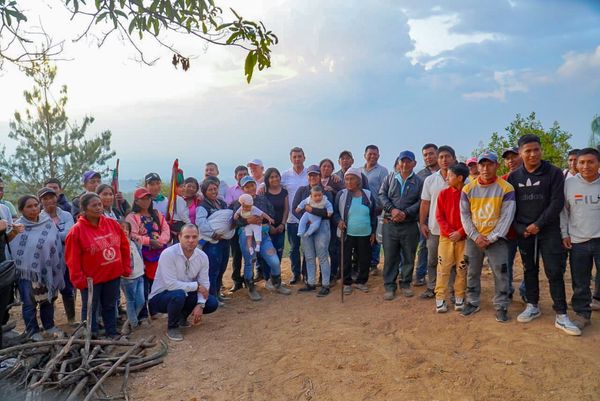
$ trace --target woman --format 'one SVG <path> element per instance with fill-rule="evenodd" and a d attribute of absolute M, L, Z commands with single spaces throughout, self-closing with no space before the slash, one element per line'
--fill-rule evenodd
<path fill-rule="evenodd" d="M 221 303 L 225 300 L 220 291 L 222 284 L 222 279 L 226 269 L 229 257 L 229 240 L 224 238 L 221 234 L 216 232 L 209 220 L 210 216 L 219 211 L 229 211 L 224 200 L 220 199 L 219 194 L 219 183 L 211 179 L 206 179 L 202 184 L 201 189 L 204 199 L 200 205 L 196 210 L 195 223 L 202 237 L 210 238 L 203 247 L 203 250 L 207 255 L 209 259 L 209 279 L 210 281 L 209 294 L 215 296 Z M 228 224 L 232 224 L 231 219 Z"/>
<path fill-rule="evenodd" d="M 59 232 L 62 246 L 64 247 L 67 234 L 74 225 L 73 217 L 70 213 L 61 209 L 58 205 L 58 197 L 55 191 L 49 188 L 45 187 L 38 191 L 38 198 L 42 205 L 42 211 L 40 215 L 41 218 L 50 218 L 56 226 Z M 69 274 L 68 269 L 65 269 L 64 276 L 65 287 L 60 291 L 68 322 L 71 325 L 75 324 L 75 290 L 69 278 Z"/>
<path fill-rule="evenodd" d="M 145 298 L 146 302 L 157 270 L 159 257 L 169 242 L 171 235 L 170 228 L 164 217 L 159 211 L 154 209 L 151 193 L 145 188 L 137 188 L 134 193 L 134 202 L 131 213 L 125 218 L 131 225 L 131 238 L 138 243 L 142 245 L 142 256 L 144 261 L 145 271 Z M 144 306 L 138 320 L 142 321 L 147 318 L 147 308 Z"/>
<path fill-rule="evenodd" d="M 97 314 L 101 311 L 106 336 L 112 339 L 119 336 L 116 325 L 117 309 L 117 303 L 120 293 L 120 276 L 127 276 L 131 274 L 129 242 L 118 222 L 104 215 L 104 208 L 100 197 L 94 193 L 86 193 L 81 198 L 80 202 L 81 212 L 80 217 L 67 236 L 65 247 L 65 255 L 70 274 L 71 281 L 75 287 L 81 290 L 82 300 L 82 320 L 87 319 L 88 288 L 87 278 L 91 278 L 93 285 L 92 308 L 92 335 L 98 337 Z"/>
<path fill-rule="evenodd" d="M 274 208 L 274 218 L 275 222 L 269 229 L 269 235 L 274 246 L 277 251 L 278 258 L 282 260 L 283 253 L 285 242 L 285 225 L 288 218 L 289 211 L 288 194 L 287 190 L 281 186 L 281 173 L 275 168 L 268 168 L 265 173 L 264 177 L 265 191 L 265 195 Z M 270 272 L 267 265 L 263 272 L 265 279 L 270 278 Z"/>
<path fill-rule="evenodd" d="M 28 334 L 35 341 L 42 341 L 43 337 L 40 332 L 36 315 L 37 304 L 39 304 L 40 316 L 44 330 L 48 334 L 59 337 L 63 335 L 62 331 L 54 326 L 54 310 L 53 303 L 58 294 L 64 287 L 64 274 L 65 266 L 63 258 L 63 249 L 59 231 L 56 226 L 48 216 L 39 217 L 41 212 L 38 199 L 32 195 L 25 195 L 18 200 L 18 208 L 23 217 L 16 220 L 16 224 L 23 224 L 24 231 L 16 235 L 12 241 L 12 255 L 15 260 L 17 271 L 18 286 L 22 302 L 22 313 Z"/>
<path fill-rule="evenodd" d="M 199 184 L 196 178 L 193 177 L 189 177 L 184 180 L 183 191 L 183 198 L 186 204 L 186 208 L 189 218 L 190 222 L 195 223 L 197 215 L 197 209 L 201 204 L 203 200 L 202 196 L 199 194 L 200 188 Z"/>
<path fill-rule="evenodd" d="M 344 261 L 343 288 L 344 294 L 352 294 L 351 255 L 355 253 L 358 261 L 358 276 L 355 282 L 358 289 L 364 292 L 368 292 L 367 282 L 369 275 L 371 248 L 375 238 L 377 224 L 376 211 L 376 205 L 373 194 L 367 189 L 362 189 L 362 176 L 359 168 L 349 168 L 344 175 L 346 189 L 338 192 L 334 205 L 334 220 L 338 228 L 338 235 L 344 243 Z"/>
<path fill-rule="evenodd" d="M 283 295 L 289 295 L 292 291 L 282 286 L 281 281 L 280 259 L 278 258 L 276 250 L 269 236 L 269 226 L 264 223 L 262 234 L 262 241 L 259 253 L 270 269 L 271 277 L 266 284 L 266 288 L 270 290 L 274 290 Z M 244 228 L 247 224 L 263 224 L 263 217 L 253 216 L 247 219 L 240 216 L 236 221 L 240 248 L 241 248 L 244 262 L 244 270 L 243 268 L 244 281 L 249 291 L 250 298 L 254 301 L 259 301 L 261 297 L 256 290 L 253 281 L 253 267 L 254 255 L 250 254 L 247 244 Z M 265 196 L 257 196 L 256 191 L 256 182 L 252 177 L 246 176 L 240 180 L 240 186 L 245 193 L 252 196 L 254 205 L 272 218 L 274 217 L 274 212 L 273 207 Z M 230 206 L 234 211 L 239 209 L 240 204 L 237 200 Z"/>
<path fill-rule="evenodd" d="M 99 196 L 101 200 L 103 208 L 103 212 L 104 216 L 112 219 L 117 221 L 124 217 L 123 213 L 120 209 L 116 207 L 115 199 L 115 195 L 113 187 L 107 184 L 102 184 L 97 187 L 96 192 Z"/>
<path fill-rule="evenodd" d="M 322 297 L 328 295 L 330 290 L 331 273 L 329 255 L 329 247 L 331 235 L 331 230 L 329 221 L 331 217 L 327 212 L 327 208 L 315 208 L 308 205 L 302 210 L 296 212 L 297 208 L 301 201 L 311 196 L 311 191 L 316 189 L 322 193 L 332 205 L 335 200 L 331 192 L 322 188 L 321 184 L 322 182 L 320 169 L 317 165 L 312 165 L 307 168 L 308 185 L 299 188 L 296 193 L 292 205 L 292 212 L 299 220 L 306 211 L 322 218 L 318 231 L 311 235 L 302 237 L 302 245 L 306 262 L 307 278 L 307 282 L 304 287 L 298 290 L 303 292 L 316 290 L 316 260 L 318 257 L 321 270 L 322 287 L 318 295 Z"/>
<path fill-rule="evenodd" d="M 325 158 L 319 163 L 319 167 L 321 175 L 321 184 L 324 190 L 331 192 L 334 198 L 340 190 L 344 189 L 344 183 L 340 180 L 338 176 L 333 174 L 335 169 L 334 164 L 332 160 Z"/>

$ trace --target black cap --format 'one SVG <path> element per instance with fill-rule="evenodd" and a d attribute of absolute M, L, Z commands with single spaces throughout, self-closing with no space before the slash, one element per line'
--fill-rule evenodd
<path fill-rule="evenodd" d="M 160 177 L 157 173 L 148 173 L 145 177 L 144 181 L 147 184 L 152 181 L 162 181 Z"/>
<path fill-rule="evenodd" d="M 38 198 L 38 199 L 42 199 L 44 196 L 48 195 L 52 195 L 57 196 L 56 192 L 52 189 L 47 187 L 44 187 L 40 189 L 37 194 Z"/>

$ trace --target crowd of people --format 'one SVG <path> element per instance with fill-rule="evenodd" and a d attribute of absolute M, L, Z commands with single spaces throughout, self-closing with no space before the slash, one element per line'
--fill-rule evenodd
<path fill-rule="evenodd" d="M 58 180 L 50 177 L 37 194 L 20 197 L 16 208 L 2 197 L 5 188 L 0 182 L 0 261 L 14 259 L 26 333 L 35 341 L 63 334 L 54 324 L 54 302 L 60 293 L 68 322 L 76 323 L 75 302 L 78 289 L 82 300 L 81 320 L 91 315 L 92 334 L 113 337 L 126 334 L 159 313 L 168 314 L 167 335 L 173 341 L 183 340 L 182 328 L 199 323 L 204 314 L 212 313 L 229 300 L 222 281 L 232 256 L 231 293 L 246 288 L 252 301 L 262 299 L 256 285 L 263 280 L 268 291 L 288 296 L 297 284 L 298 292 L 326 298 L 339 279 L 344 296 L 354 291 L 369 292 L 369 275 L 378 274 L 382 246 L 384 300 L 415 296 L 414 287 L 425 286 L 419 297 L 432 303 L 432 311 L 443 313 L 453 309 L 468 318 L 481 309 L 481 271 L 488 264 L 493 277 L 496 320 L 503 323 L 511 319 L 508 311 L 513 295 L 513 264 L 518 250 L 525 270 L 517 291 L 526 306 L 515 319 L 524 324 L 540 316 L 539 270 L 541 258 L 556 316 L 554 326 L 570 335 L 579 335 L 591 321 L 592 310 L 600 310 L 600 276 L 597 272 L 592 295 L 592 268 L 600 264 L 600 154 L 597 148 L 573 149 L 568 156 L 568 169 L 563 171 L 543 159 L 540 137 L 528 134 L 500 155 L 488 151 L 460 163 L 452 147 L 428 143 L 421 148 L 425 168 L 416 172 L 417 157 L 410 149 L 400 152 L 390 173 L 379 161 L 378 146 L 366 146 L 363 167 L 354 167 L 354 156 L 345 150 L 338 156 L 339 171 L 329 158 L 307 167 L 304 151 L 296 146 L 289 152 L 291 167 L 282 172 L 273 167 L 266 169 L 259 158 L 234 168 L 235 185 L 226 186 L 215 163 L 206 163 L 203 180 L 178 174 L 176 197 L 171 201 L 161 192 L 162 178 L 154 171 L 144 176 L 144 186 L 135 190 L 131 206 L 111 185 L 102 184 L 99 172 L 87 171 L 82 175 L 83 192 L 69 203 Z M 281 264 L 287 234 L 292 279 L 285 285 L 281 277 Z M 568 314 L 564 278 L 568 261 L 572 279 L 571 318 Z M 13 292 L 2 288 L 0 300 L 3 324 L 7 320 L 6 307 Z M 120 328 L 118 322 L 120 309 L 127 319 Z M 500 162 L 510 171 L 498 177 Z M 90 289 L 92 310 L 86 311 Z M 38 310 L 43 329 L 38 325 Z"/>

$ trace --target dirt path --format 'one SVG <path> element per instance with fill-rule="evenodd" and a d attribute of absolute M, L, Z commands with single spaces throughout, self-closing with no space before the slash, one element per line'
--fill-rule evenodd
<path fill-rule="evenodd" d="M 383 302 L 382 276 L 370 277 L 371 292 L 366 294 L 355 291 L 341 304 L 339 298 L 340 285 L 336 286 L 329 297 L 321 299 L 309 294 L 294 293 L 288 297 L 269 293 L 259 285 L 263 301 L 252 303 L 244 290 L 234 294 L 225 307 L 204 318 L 200 326 L 186 329 L 184 342 L 173 343 L 164 365 L 137 375 L 133 381 L 132 393 L 135 400 L 463 400 L 600 400 L 600 322 L 596 320 L 581 337 L 569 337 L 553 327 L 554 317 L 546 283 L 542 280 L 542 317 L 528 324 L 516 323 L 516 317 L 524 305 L 515 300 L 509 308 L 510 323 L 496 323 L 491 302 L 491 275 L 483 274 L 482 310 L 470 318 L 461 317 L 454 311 L 442 315 L 434 313 L 434 301 L 400 297 L 391 302 Z M 167 321 L 163 318 L 153 322 L 153 327 L 141 330 L 137 335 L 152 333 L 163 335 Z M 289 271 L 286 259 L 282 271 Z M 570 298 L 570 280 L 567 284 Z"/>

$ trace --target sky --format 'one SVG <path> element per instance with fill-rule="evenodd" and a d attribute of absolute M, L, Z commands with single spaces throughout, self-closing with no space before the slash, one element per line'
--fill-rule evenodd
<path fill-rule="evenodd" d="M 123 178 L 139 179 L 150 170 L 167 176 L 174 158 L 178 158 L 186 176 L 201 177 L 205 161 L 215 161 L 220 165 L 221 177 L 231 183 L 234 167 L 257 157 L 267 166 L 289 169 L 289 150 L 296 145 L 304 148 L 309 165 L 327 157 L 336 160 L 341 150 L 352 150 L 356 165 L 362 164 L 365 145 L 376 144 L 382 149 L 380 162 L 390 168 L 399 152 L 408 149 L 418 154 L 426 142 L 452 145 L 459 155 L 468 156 L 481 142 L 486 143 L 493 131 L 502 132 L 518 112 L 525 116 L 534 110 L 546 128 L 556 121 L 573 136 L 570 143 L 576 148 L 586 145 L 593 116 L 600 113 L 600 1 L 559 0 L 467 0 L 445 1 L 413 0 L 290 0 L 216 1 L 228 14 L 229 5 L 246 18 L 260 20 L 278 35 L 280 43 L 273 47 L 272 68 L 256 73 L 251 84 L 247 84 L 243 75 L 244 51 L 237 49 L 206 45 L 195 38 L 168 35 L 164 39 L 192 57 L 190 71 L 175 70 L 170 62 L 171 53 L 148 40 L 141 42 L 148 58 L 161 57 L 152 68 L 137 63 L 135 50 L 115 35 L 98 49 L 96 36 L 106 27 L 101 26 L 78 43 L 72 41 L 87 23 L 83 16 L 72 21 L 59 0 L 43 0 L 30 5 L 30 21 L 42 21 L 45 30 L 66 43 L 58 65 L 57 85 L 68 85 L 69 99 L 67 110 L 75 123 L 85 115 L 94 115 L 95 121 L 88 132 L 92 135 L 111 129 L 113 149 L 118 153 Z M 8 124 L 16 110 L 24 109 L 23 91 L 33 85 L 21 72 L 7 64 L 0 73 L 0 142 L 10 152 L 15 143 L 8 139 Z"/>

